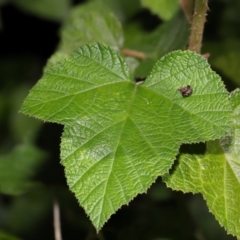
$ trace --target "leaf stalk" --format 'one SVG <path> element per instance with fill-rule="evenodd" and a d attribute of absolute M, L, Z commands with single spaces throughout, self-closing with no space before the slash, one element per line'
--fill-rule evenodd
<path fill-rule="evenodd" d="M 129 49 L 123 49 L 122 52 L 123 55 L 134 57 L 142 60 L 146 59 L 147 57 L 144 53 L 137 51 Z"/>

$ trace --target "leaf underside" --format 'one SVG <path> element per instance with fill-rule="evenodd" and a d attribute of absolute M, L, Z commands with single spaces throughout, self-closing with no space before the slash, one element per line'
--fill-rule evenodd
<path fill-rule="evenodd" d="M 212 71 L 204 58 L 190 51 L 178 51 L 170 53 L 157 62 L 151 73 L 143 84 L 136 84 L 130 74 L 127 66 L 118 53 L 108 47 L 98 44 L 90 44 L 81 47 L 70 56 L 57 64 L 46 72 L 43 77 L 30 92 L 22 107 L 22 112 L 36 117 L 46 121 L 56 122 L 65 125 L 61 145 L 61 161 L 64 166 L 69 187 L 75 194 L 79 202 L 91 219 L 98 231 L 114 212 L 123 205 L 127 203 L 138 194 L 146 191 L 156 178 L 168 172 L 182 143 L 191 143 L 215 139 L 225 135 L 230 131 L 231 124 L 230 117 L 231 110 L 226 89 L 218 76 Z M 183 97 L 178 88 L 191 85 L 193 92 L 189 97 Z"/>

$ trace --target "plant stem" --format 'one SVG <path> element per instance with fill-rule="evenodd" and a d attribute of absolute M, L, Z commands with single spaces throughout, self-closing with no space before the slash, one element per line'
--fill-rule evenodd
<path fill-rule="evenodd" d="M 141 59 L 146 59 L 147 57 L 144 53 L 128 49 L 124 49 L 122 50 L 122 54 L 123 54 L 127 56 L 130 56 Z"/>
<path fill-rule="evenodd" d="M 192 21 L 191 32 L 189 41 L 189 45 L 188 49 L 195 52 L 200 54 L 201 53 L 202 39 L 204 26 L 206 19 L 206 13 L 208 9 L 207 0 L 195 0 L 195 4 L 193 17 Z"/>
<path fill-rule="evenodd" d="M 179 2 L 184 13 L 189 23 L 192 23 L 193 14 L 194 4 L 195 2 L 192 0 L 179 0 Z"/>
<path fill-rule="evenodd" d="M 58 199 L 55 199 L 53 205 L 53 212 L 54 226 L 54 230 L 55 240 L 62 240 L 61 230 L 60 213 L 59 204 L 57 200 Z"/>

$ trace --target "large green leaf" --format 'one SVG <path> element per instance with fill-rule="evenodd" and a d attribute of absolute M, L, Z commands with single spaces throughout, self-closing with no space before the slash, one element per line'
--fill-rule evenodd
<path fill-rule="evenodd" d="M 139 193 L 145 192 L 158 176 L 168 172 L 182 143 L 198 142 L 221 137 L 229 132 L 231 124 L 230 118 L 231 110 L 226 89 L 218 76 L 212 71 L 204 58 L 190 51 L 177 51 L 165 56 L 162 60 L 158 62 L 145 82 L 141 84 L 136 84 L 129 74 L 129 69 L 118 53 L 108 47 L 98 44 L 89 44 L 80 48 L 69 57 L 58 64 L 47 72 L 31 91 L 22 106 L 22 112 L 44 120 L 65 124 L 61 145 L 61 161 L 65 168 L 68 185 L 74 193 L 98 231 L 114 212 L 123 205 L 127 203 Z M 178 89 L 189 84 L 193 89 L 193 95 L 184 98 Z"/>
<path fill-rule="evenodd" d="M 239 206 L 240 198 L 240 149 L 239 145 L 240 133 L 240 91 L 236 90 L 231 95 L 231 100 L 233 111 L 233 120 L 234 128 L 232 137 L 228 136 L 218 140 L 207 142 L 207 148 L 205 154 L 181 154 L 177 165 L 172 174 L 164 176 L 164 179 L 169 187 L 186 192 L 202 193 L 207 202 L 210 210 L 222 226 L 230 233 L 239 237 L 240 237 L 240 225 L 239 221 L 240 217 L 240 210 Z"/>

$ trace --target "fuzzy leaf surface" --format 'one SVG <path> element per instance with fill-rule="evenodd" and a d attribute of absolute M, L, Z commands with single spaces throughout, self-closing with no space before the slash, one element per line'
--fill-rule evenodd
<path fill-rule="evenodd" d="M 45 73 L 43 77 L 31 91 L 23 104 L 21 111 L 46 121 L 56 122 L 65 125 L 61 146 L 61 161 L 64 166 L 68 184 L 92 221 L 98 231 L 114 212 L 123 205 L 127 203 L 138 194 L 146 191 L 149 186 L 155 181 L 157 177 L 168 172 L 182 143 L 189 143 L 218 138 L 229 132 L 231 122 L 230 117 L 231 110 L 228 98 L 228 94 L 220 78 L 210 68 L 205 59 L 195 53 L 187 51 L 177 51 L 167 55 L 157 62 L 151 73 L 144 83 L 137 85 L 130 75 L 128 67 L 116 51 L 101 44 L 90 44 L 81 47 L 70 56 Z M 187 85 L 192 86 L 194 92 L 191 96 L 184 98 L 177 88 Z"/>
<path fill-rule="evenodd" d="M 240 145 L 240 92 L 239 89 L 230 94 L 233 111 L 233 136 L 227 136 L 219 140 L 211 141 L 207 142 L 207 148 L 205 154 L 181 154 L 177 165 L 172 174 L 164 176 L 164 179 L 168 186 L 176 190 L 180 190 L 185 192 L 202 193 L 207 202 L 208 207 L 222 226 L 231 234 L 240 237 L 240 210 L 239 206 L 240 198 Z"/>

